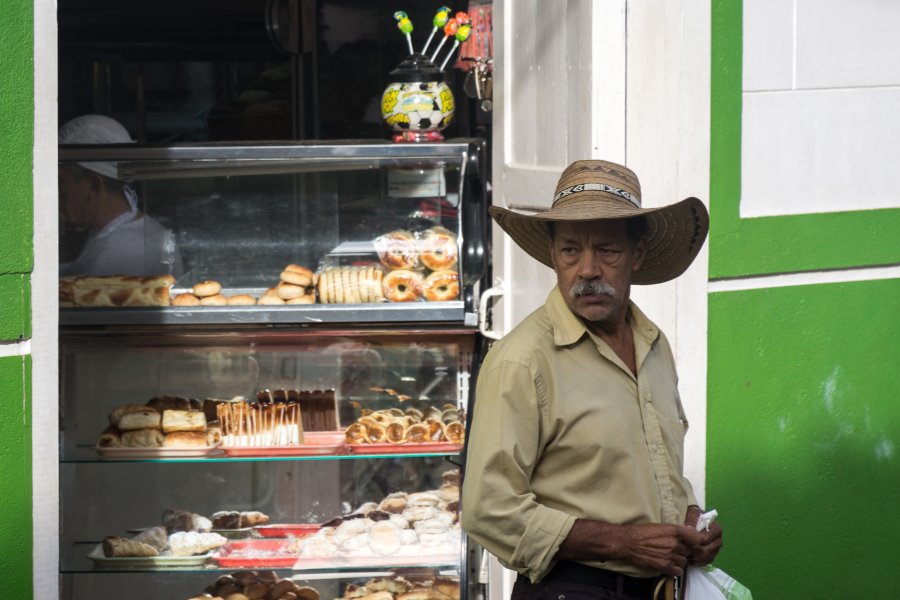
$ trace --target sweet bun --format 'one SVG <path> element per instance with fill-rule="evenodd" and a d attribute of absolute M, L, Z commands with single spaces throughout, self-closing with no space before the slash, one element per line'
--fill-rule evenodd
<path fill-rule="evenodd" d="M 207 281 L 199 282 L 193 286 L 192 291 L 194 295 L 201 298 L 213 296 L 220 294 L 222 287 L 220 283 L 216 281 L 209 280 Z"/>
<path fill-rule="evenodd" d="M 182 293 L 175 296 L 172 301 L 172 306 L 200 306 L 200 299 L 191 293 Z"/>
<path fill-rule="evenodd" d="M 220 294 L 215 294 L 217 295 L 213 295 L 202 297 L 199 303 L 204 306 L 223 306 L 227 305 L 227 301 L 226 297 Z"/>

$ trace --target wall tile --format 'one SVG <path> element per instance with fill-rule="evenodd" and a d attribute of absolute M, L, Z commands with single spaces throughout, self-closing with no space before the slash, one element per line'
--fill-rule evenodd
<path fill-rule="evenodd" d="M 900 105 L 900 89 L 858 89 L 776 93 L 745 93 L 743 97 L 740 216 L 749 217 L 890 208 L 900 207 L 897 191 L 900 187 L 900 121 L 897 116 Z"/>
<path fill-rule="evenodd" d="M 900 3 L 886 0 L 797 0 L 797 88 L 806 88 L 900 85 Z"/>
<path fill-rule="evenodd" d="M 753 0 L 743 2 L 743 89 L 747 91 L 770 90 L 787 90 L 792 88 L 793 48 L 793 2 L 786 0 Z"/>
<path fill-rule="evenodd" d="M 0 341 L 15 340 L 22 338 L 27 338 L 31 336 L 31 308 L 30 285 L 29 276 L 20 274 L 0 275 L 0 306 L 4 307 L 0 313 Z"/>

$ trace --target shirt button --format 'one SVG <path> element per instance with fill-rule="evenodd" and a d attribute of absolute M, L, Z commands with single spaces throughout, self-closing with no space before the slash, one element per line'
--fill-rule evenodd
<path fill-rule="evenodd" d="M 651 450 L 654 452 L 658 452 L 659 446 L 655 443 L 654 442 L 651 446 Z"/>

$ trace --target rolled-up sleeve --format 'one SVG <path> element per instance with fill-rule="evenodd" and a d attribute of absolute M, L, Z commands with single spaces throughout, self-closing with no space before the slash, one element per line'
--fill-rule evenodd
<path fill-rule="evenodd" d="M 531 477 L 541 451 L 542 403 L 542 382 L 528 365 L 511 360 L 493 360 L 488 356 L 478 378 L 463 490 L 462 524 L 467 533 L 498 558 L 502 564 L 525 575 L 536 583 L 553 567 L 558 549 L 574 524 L 575 516 L 540 504 L 531 489 Z"/>

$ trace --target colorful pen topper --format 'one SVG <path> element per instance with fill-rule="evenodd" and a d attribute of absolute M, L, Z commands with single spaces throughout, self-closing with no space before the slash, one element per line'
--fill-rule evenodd
<path fill-rule="evenodd" d="M 409 47 L 410 55 L 414 53 L 410 34 L 413 30 L 413 25 L 406 12 L 402 11 L 397 11 L 393 14 L 396 21 L 397 19 L 397 27 L 405 36 Z"/>
<path fill-rule="evenodd" d="M 426 54 L 428 48 L 436 32 L 445 26 L 449 18 L 451 9 L 446 6 L 441 6 L 436 13 L 433 19 L 433 28 L 421 52 L 423 55 Z"/>
<path fill-rule="evenodd" d="M 448 53 L 441 65 L 440 70 L 442 71 L 457 47 L 468 39 L 471 32 L 471 25 L 468 20 L 464 23 L 460 23 L 455 34 L 455 41 L 453 46 Z M 459 14 L 465 14 L 463 13 L 458 13 L 457 17 L 456 17 L 459 22 Z"/>

